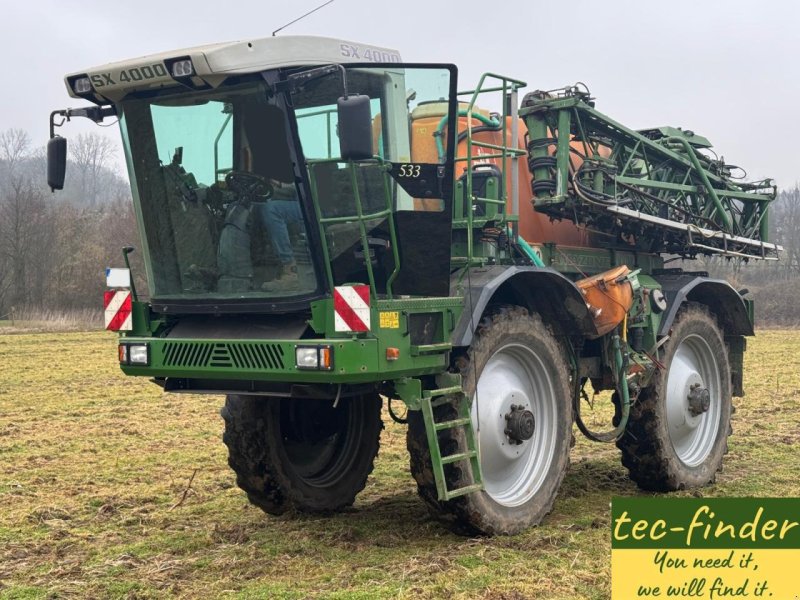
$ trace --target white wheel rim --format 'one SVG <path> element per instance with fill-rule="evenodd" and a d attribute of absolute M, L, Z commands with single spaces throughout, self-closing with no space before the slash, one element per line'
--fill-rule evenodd
<path fill-rule="evenodd" d="M 699 335 L 693 334 L 682 340 L 675 353 L 669 366 L 666 393 L 667 425 L 671 442 L 679 459 L 686 465 L 692 467 L 699 465 L 708 457 L 717 439 L 721 416 L 721 384 L 717 359 L 707 341 Z M 693 415 L 689 406 L 689 395 L 692 385 L 699 385 L 709 391 L 709 409 L 700 415 Z"/>
<path fill-rule="evenodd" d="M 557 400 L 552 378 L 542 359 L 528 347 L 517 344 L 509 344 L 498 350 L 485 365 L 478 381 L 476 394 L 472 399 L 472 420 L 479 429 L 477 433 L 480 452 L 481 471 L 486 493 L 496 502 L 504 506 L 512 507 L 524 504 L 536 494 L 545 482 L 555 453 Z M 532 412 L 536 421 L 533 436 L 519 444 L 513 444 L 505 432 L 507 425 L 506 416 L 514 404 Z"/>

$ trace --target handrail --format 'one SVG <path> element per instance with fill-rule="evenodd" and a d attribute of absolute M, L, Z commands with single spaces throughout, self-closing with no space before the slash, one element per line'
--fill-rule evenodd
<path fill-rule="evenodd" d="M 335 285 L 332 269 L 326 226 L 337 223 L 357 223 L 367 274 L 372 295 L 377 297 L 377 287 L 370 257 L 370 250 L 365 221 L 383 218 L 387 218 L 394 267 L 386 282 L 386 297 L 393 298 L 392 285 L 399 274 L 400 261 L 395 223 L 394 223 L 388 170 L 385 162 L 381 157 L 375 156 L 372 161 L 344 161 L 340 158 L 316 159 L 306 160 L 312 189 L 312 199 L 322 241 L 323 256 L 330 287 Z M 325 217 L 318 201 L 319 193 L 315 168 L 318 164 L 345 164 L 348 171 L 356 210 L 355 214 Z M 356 172 L 357 168 L 366 164 L 381 169 L 386 204 L 385 208 L 376 212 L 364 213 Z"/>
<path fill-rule="evenodd" d="M 467 160 L 466 177 L 466 195 L 469 200 L 466 207 L 466 216 L 467 252 L 466 263 L 468 268 L 474 262 L 473 234 L 474 222 L 473 201 L 484 202 L 489 199 L 476 198 L 473 193 L 473 146 L 488 148 L 500 152 L 488 155 L 480 155 L 480 160 L 495 158 L 501 159 L 502 182 L 499 191 L 499 199 L 490 203 L 496 203 L 504 208 L 499 212 L 504 213 L 507 202 L 506 183 L 506 163 L 510 158 L 512 162 L 512 171 L 516 173 L 516 160 L 526 153 L 515 147 L 509 147 L 507 120 L 509 116 L 509 104 L 506 97 L 511 96 L 512 112 L 516 113 L 516 93 L 519 88 L 527 86 L 526 82 L 490 72 L 482 74 L 475 89 L 457 93 L 461 96 L 469 95 L 470 99 L 464 111 L 468 116 L 473 114 L 478 97 L 482 94 L 501 91 L 503 108 L 499 128 L 502 132 L 502 145 L 491 144 L 473 139 L 472 117 L 467 119 L 467 148 L 466 157 L 454 159 L 458 161 Z M 501 85 L 483 88 L 487 80 L 499 80 Z M 513 132 L 517 131 L 515 121 L 512 125 Z M 517 198 L 512 198 L 514 204 L 516 209 Z M 513 145 L 518 142 L 514 138 Z M 459 114 L 463 111 L 459 107 Z"/>
<path fill-rule="evenodd" d="M 219 142 L 224 132 L 232 118 L 232 113 L 229 113 L 223 123 L 215 139 L 214 144 L 214 177 L 216 181 L 219 170 L 218 164 L 219 162 Z"/>

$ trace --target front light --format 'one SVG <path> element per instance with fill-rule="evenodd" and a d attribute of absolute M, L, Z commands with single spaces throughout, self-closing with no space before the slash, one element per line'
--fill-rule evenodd
<path fill-rule="evenodd" d="M 333 366 L 333 348 L 327 344 L 323 346 L 297 346 L 295 350 L 296 356 L 296 366 L 298 369 L 319 370 L 332 370 Z"/>
<path fill-rule="evenodd" d="M 189 59 L 181 59 L 183 60 L 178 60 L 172 64 L 171 69 L 173 77 L 177 78 L 180 77 L 189 77 L 193 75 L 194 71 L 192 61 Z"/>
<path fill-rule="evenodd" d="M 149 348 L 147 344 L 128 344 L 128 352 L 129 364 L 134 365 L 149 365 Z"/>
<path fill-rule="evenodd" d="M 81 77 L 83 78 L 76 79 L 73 84 L 73 88 L 76 94 L 84 94 L 88 93 L 92 91 L 92 86 L 89 77 Z"/>
<path fill-rule="evenodd" d="M 298 347 L 296 349 L 296 365 L 298 369 L 318 369 L 319 365 L 319 352 L 317 347 Z"/>

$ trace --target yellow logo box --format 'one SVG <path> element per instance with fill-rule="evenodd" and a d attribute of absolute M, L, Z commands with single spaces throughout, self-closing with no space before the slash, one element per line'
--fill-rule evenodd
<path fill-rule="evenodd" d="M 796 572 L 800 557 L 800 499 L 794 498 L 615 498 L 612 502 L 612 600 L 648 598 L 691 598 L 712 600 L 731 598 L 768 598 L 779 599 L 800 597 L 800 581 Z"/>

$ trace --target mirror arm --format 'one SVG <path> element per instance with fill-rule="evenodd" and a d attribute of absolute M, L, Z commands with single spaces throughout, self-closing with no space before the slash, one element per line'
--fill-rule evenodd
<path fill-rule="evenodd" d="M 67 119 L 67 110 L 56 110 L 51 112 L 49 121 L 50 127 L 50 139 L 56 137 L 55 132 L 55 127 L 61 127 Z M 60 121 L 58 122 L 55 121 L 56 117 L 62 117 Z"/>
<path fill-rule="evenodd" d="M 92 106 L 77 108 L 71 108 L 52 111 L 50 115 L 50 139 L 56 137 L 55 132 L 55 127 L 60 127 L 66 122 L 70 121 L 72 117 L 82 117 L 87 118 L 96 123 L 101 123 L 107 117 L 117 116 L 116 106 L 112 105 L 106 105 L 104 106 Z M 55 117 L 61 117 L 61 120 L 57 122 Z"/>

